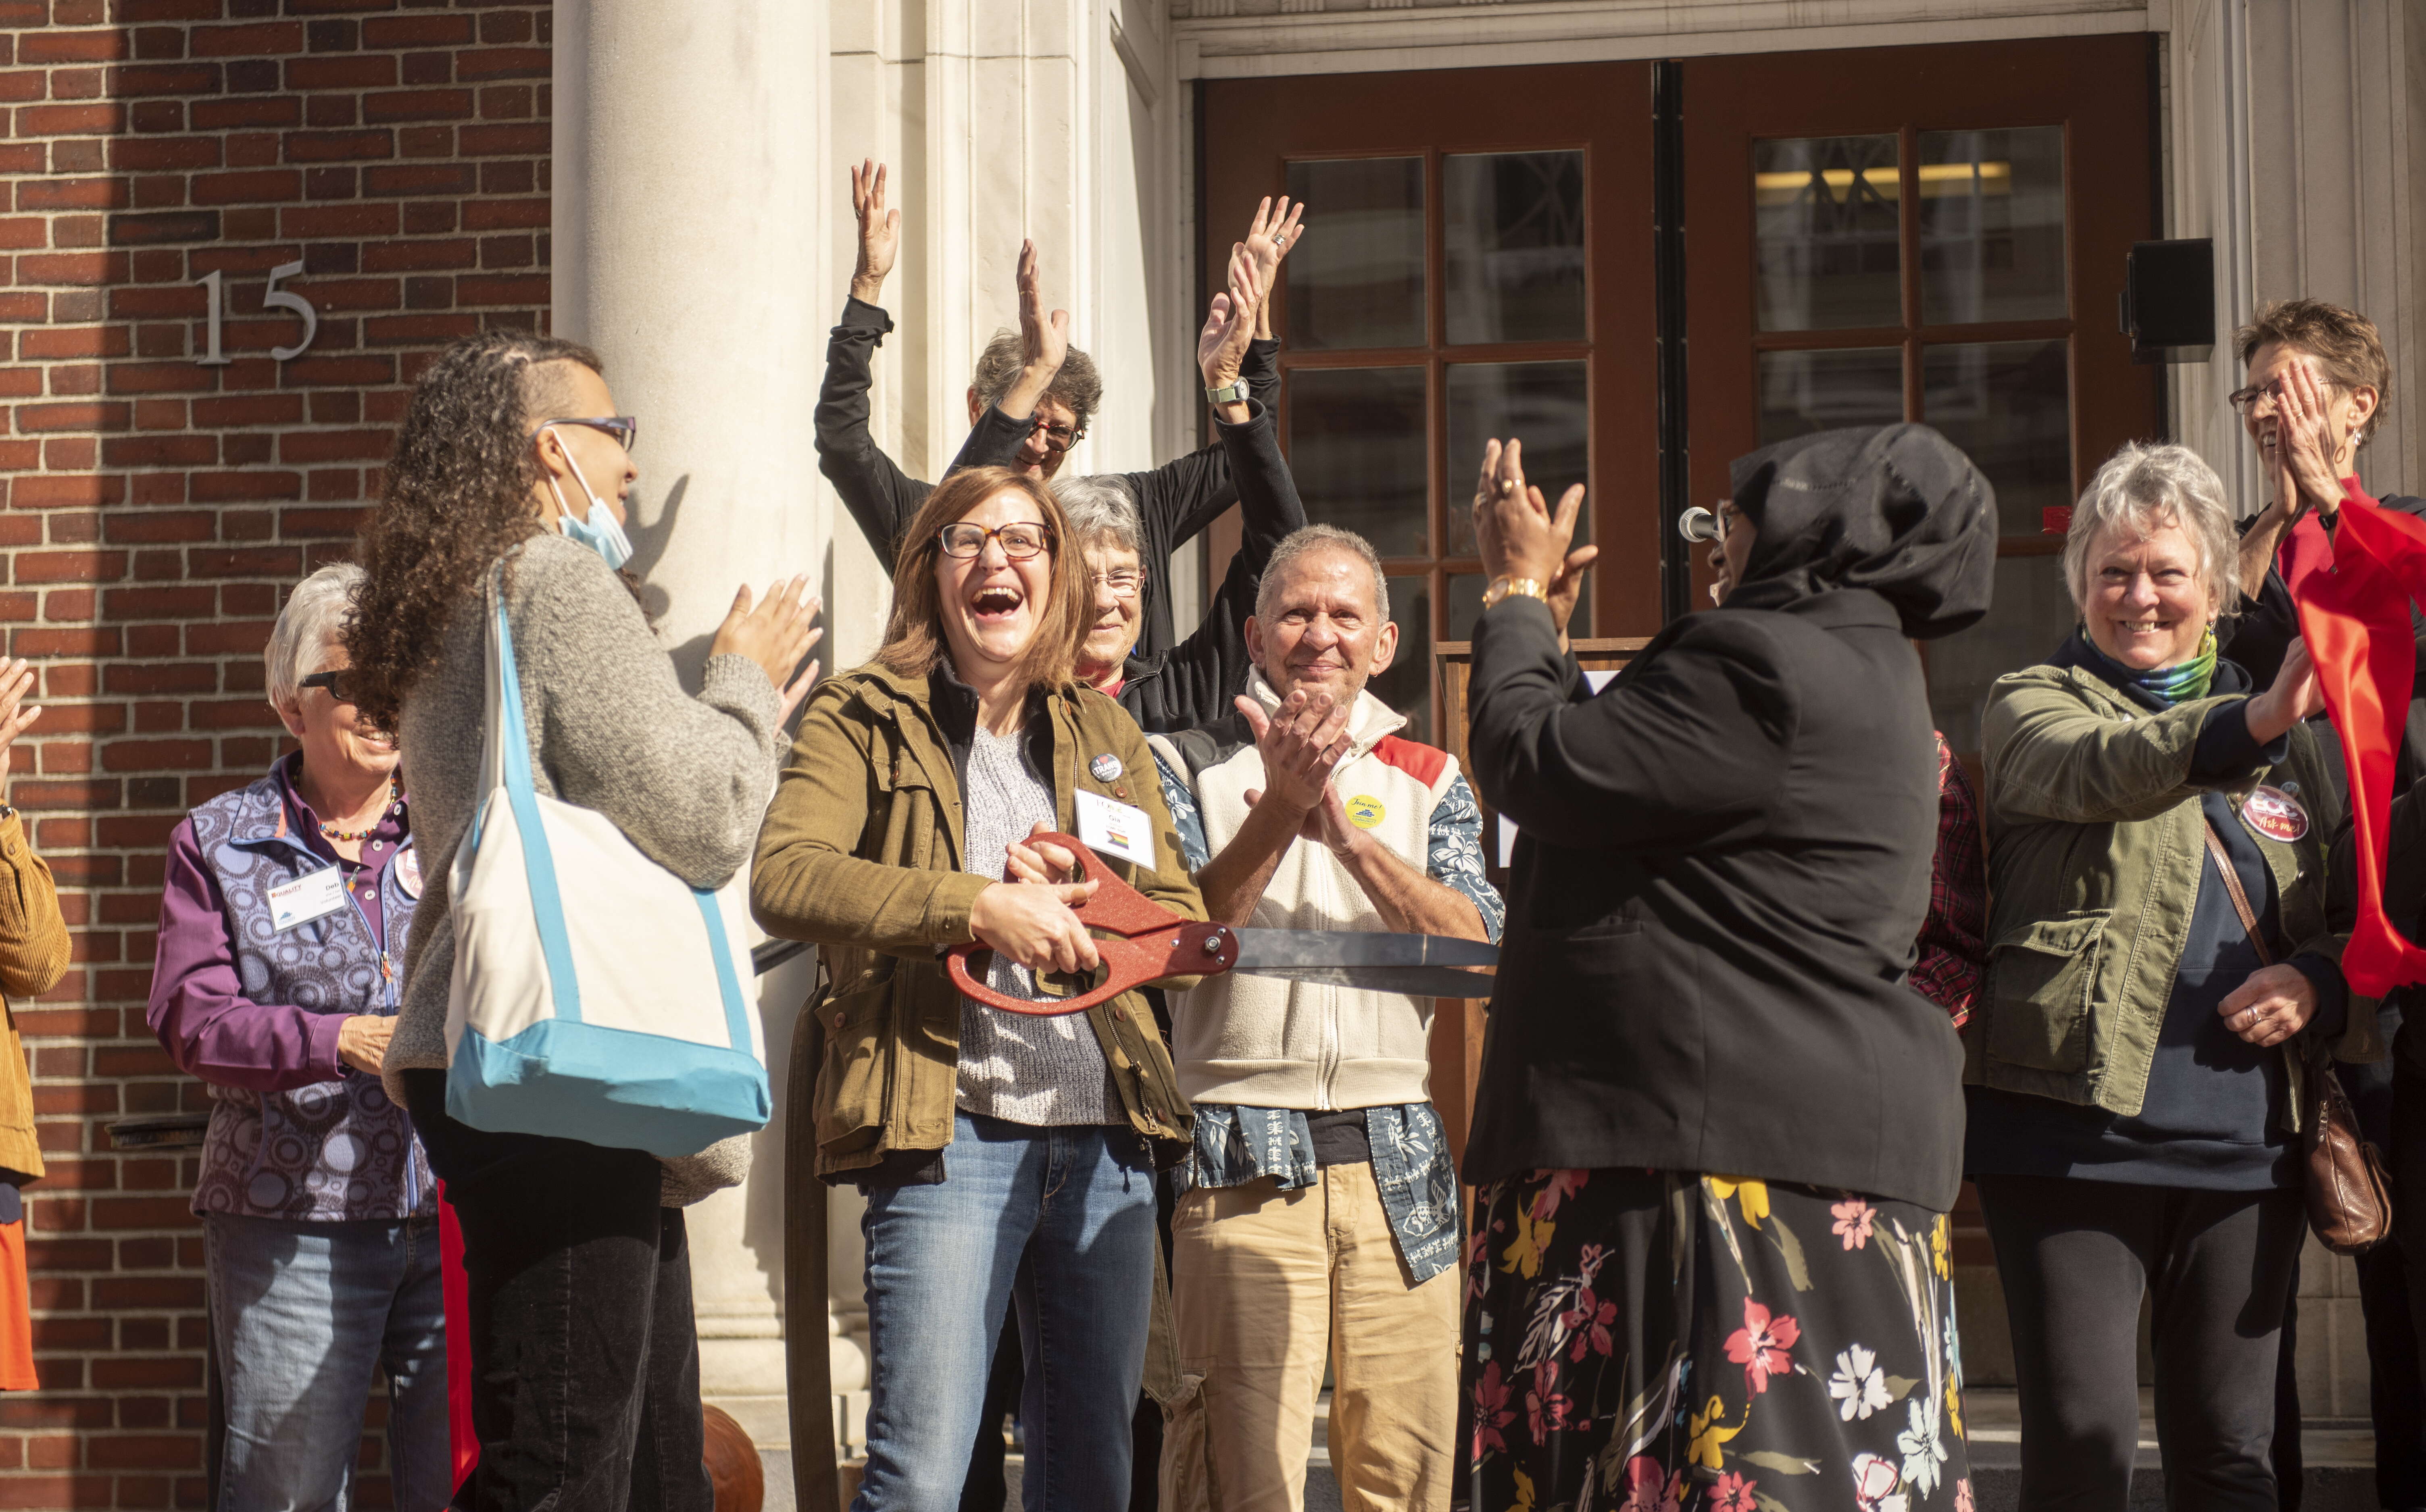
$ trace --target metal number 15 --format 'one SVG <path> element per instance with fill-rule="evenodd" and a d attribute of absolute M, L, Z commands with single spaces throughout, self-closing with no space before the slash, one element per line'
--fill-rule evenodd
<path fill-rule="evenodd" d="M 316 334 L 317 312 L 304 296 L 279 288 L 280 281 L 302 274 L 304 263 L 299 260 L 275 266 L 270 272 L 264 298 L 264 309 L 287 309 L 303 319 L 302 338 L 293 346 L 271 348 L 270 356 L 279 362 L 290 360 L 307 350 Z M 197 360 L 198 365 L 228 365 L 233 360 L 222 353 L 222 328 L 224 316 L 224 295 L 221 271 L 214 270 L 198 281 L 207 291 L 206 354 Z"/>

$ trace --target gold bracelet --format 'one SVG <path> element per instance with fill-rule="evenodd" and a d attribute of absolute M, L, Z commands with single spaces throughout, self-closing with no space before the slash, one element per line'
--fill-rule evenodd
<path fill-rule="evenodd" d="M 1490 584 L 1483 596 L 1482 603 L 1485 609 L 1493 607 L 1512 595 L 1527 596 L 1546 602 L 1545 587 L 1538 580 L 1528 577 L 1514 577 L 1503 574 Z"/>

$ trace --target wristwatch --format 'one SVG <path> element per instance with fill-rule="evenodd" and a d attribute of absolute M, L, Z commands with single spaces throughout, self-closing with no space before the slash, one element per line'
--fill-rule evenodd
<path fill-rule="evenodd" d="M 1208 386 L 1205 391 L 1207 402 L 1216 405 L 1249 403 L 1251 396 L 1251 390 L 1244 378 L 1235 378 L 1227 385 L 1217 388 Z"/>
<path fill-rule="evenodd" d="M 1528 577 L 1514 577 L 1503 574 L 1493 581 L 1484 593 L 1482 603 L 1485 609 L 1493 607 L 1512 595 L 1524 595 L 1546 602 L 1545 587 L 1538 580 Z"/>

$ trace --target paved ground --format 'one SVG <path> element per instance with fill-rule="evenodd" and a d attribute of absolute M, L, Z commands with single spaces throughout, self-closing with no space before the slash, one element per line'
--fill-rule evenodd
<path fill-rule="evenodd" d="M 2303 1440 L 2306 1464 L 2302 1512 L 2375 1512 L 2371 1435 L 2365 1423 L 2312 1419 Z M 2019 1437 L 2017 1406 L 2011 1389 L 1976 1389 L 1966 1394 L 1965 1412 L 1977 1512 L 2011 1512 L 2017 1505 Z M 2142 1435 L 2131 1493 L 2130 1512 L 2164 1512 L 2163 1485 L 2152 1424 L 2150 1392 L 2142 1391 Z M 1323 1423 L 1317 1417 L 1318 1444 L 1309 1465 L 1305 1512 L 1338 1512 L 1340 1503 L 1326 1449 L 1319 1443 Z M 767 1468 L 768 1494 L 763 1512 L 795 1512 L 789 1453 L 777 1449 L 761 1451 Z M 1017 1512 L 1019 1456 L 1010 1457 L 1012 1489 L 1006 1512 Z"/>

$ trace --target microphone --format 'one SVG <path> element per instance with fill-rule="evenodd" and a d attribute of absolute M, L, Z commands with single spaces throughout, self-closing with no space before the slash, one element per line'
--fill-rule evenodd
<path fill-rule="evenodd" d="M 1677 532 L 1687 542 L 1700 543 L 1719 540 L 1722 534 L 1717 515 L 1707 507 L 1694 507 L 1683 512 L 1677 520 Z"/>

